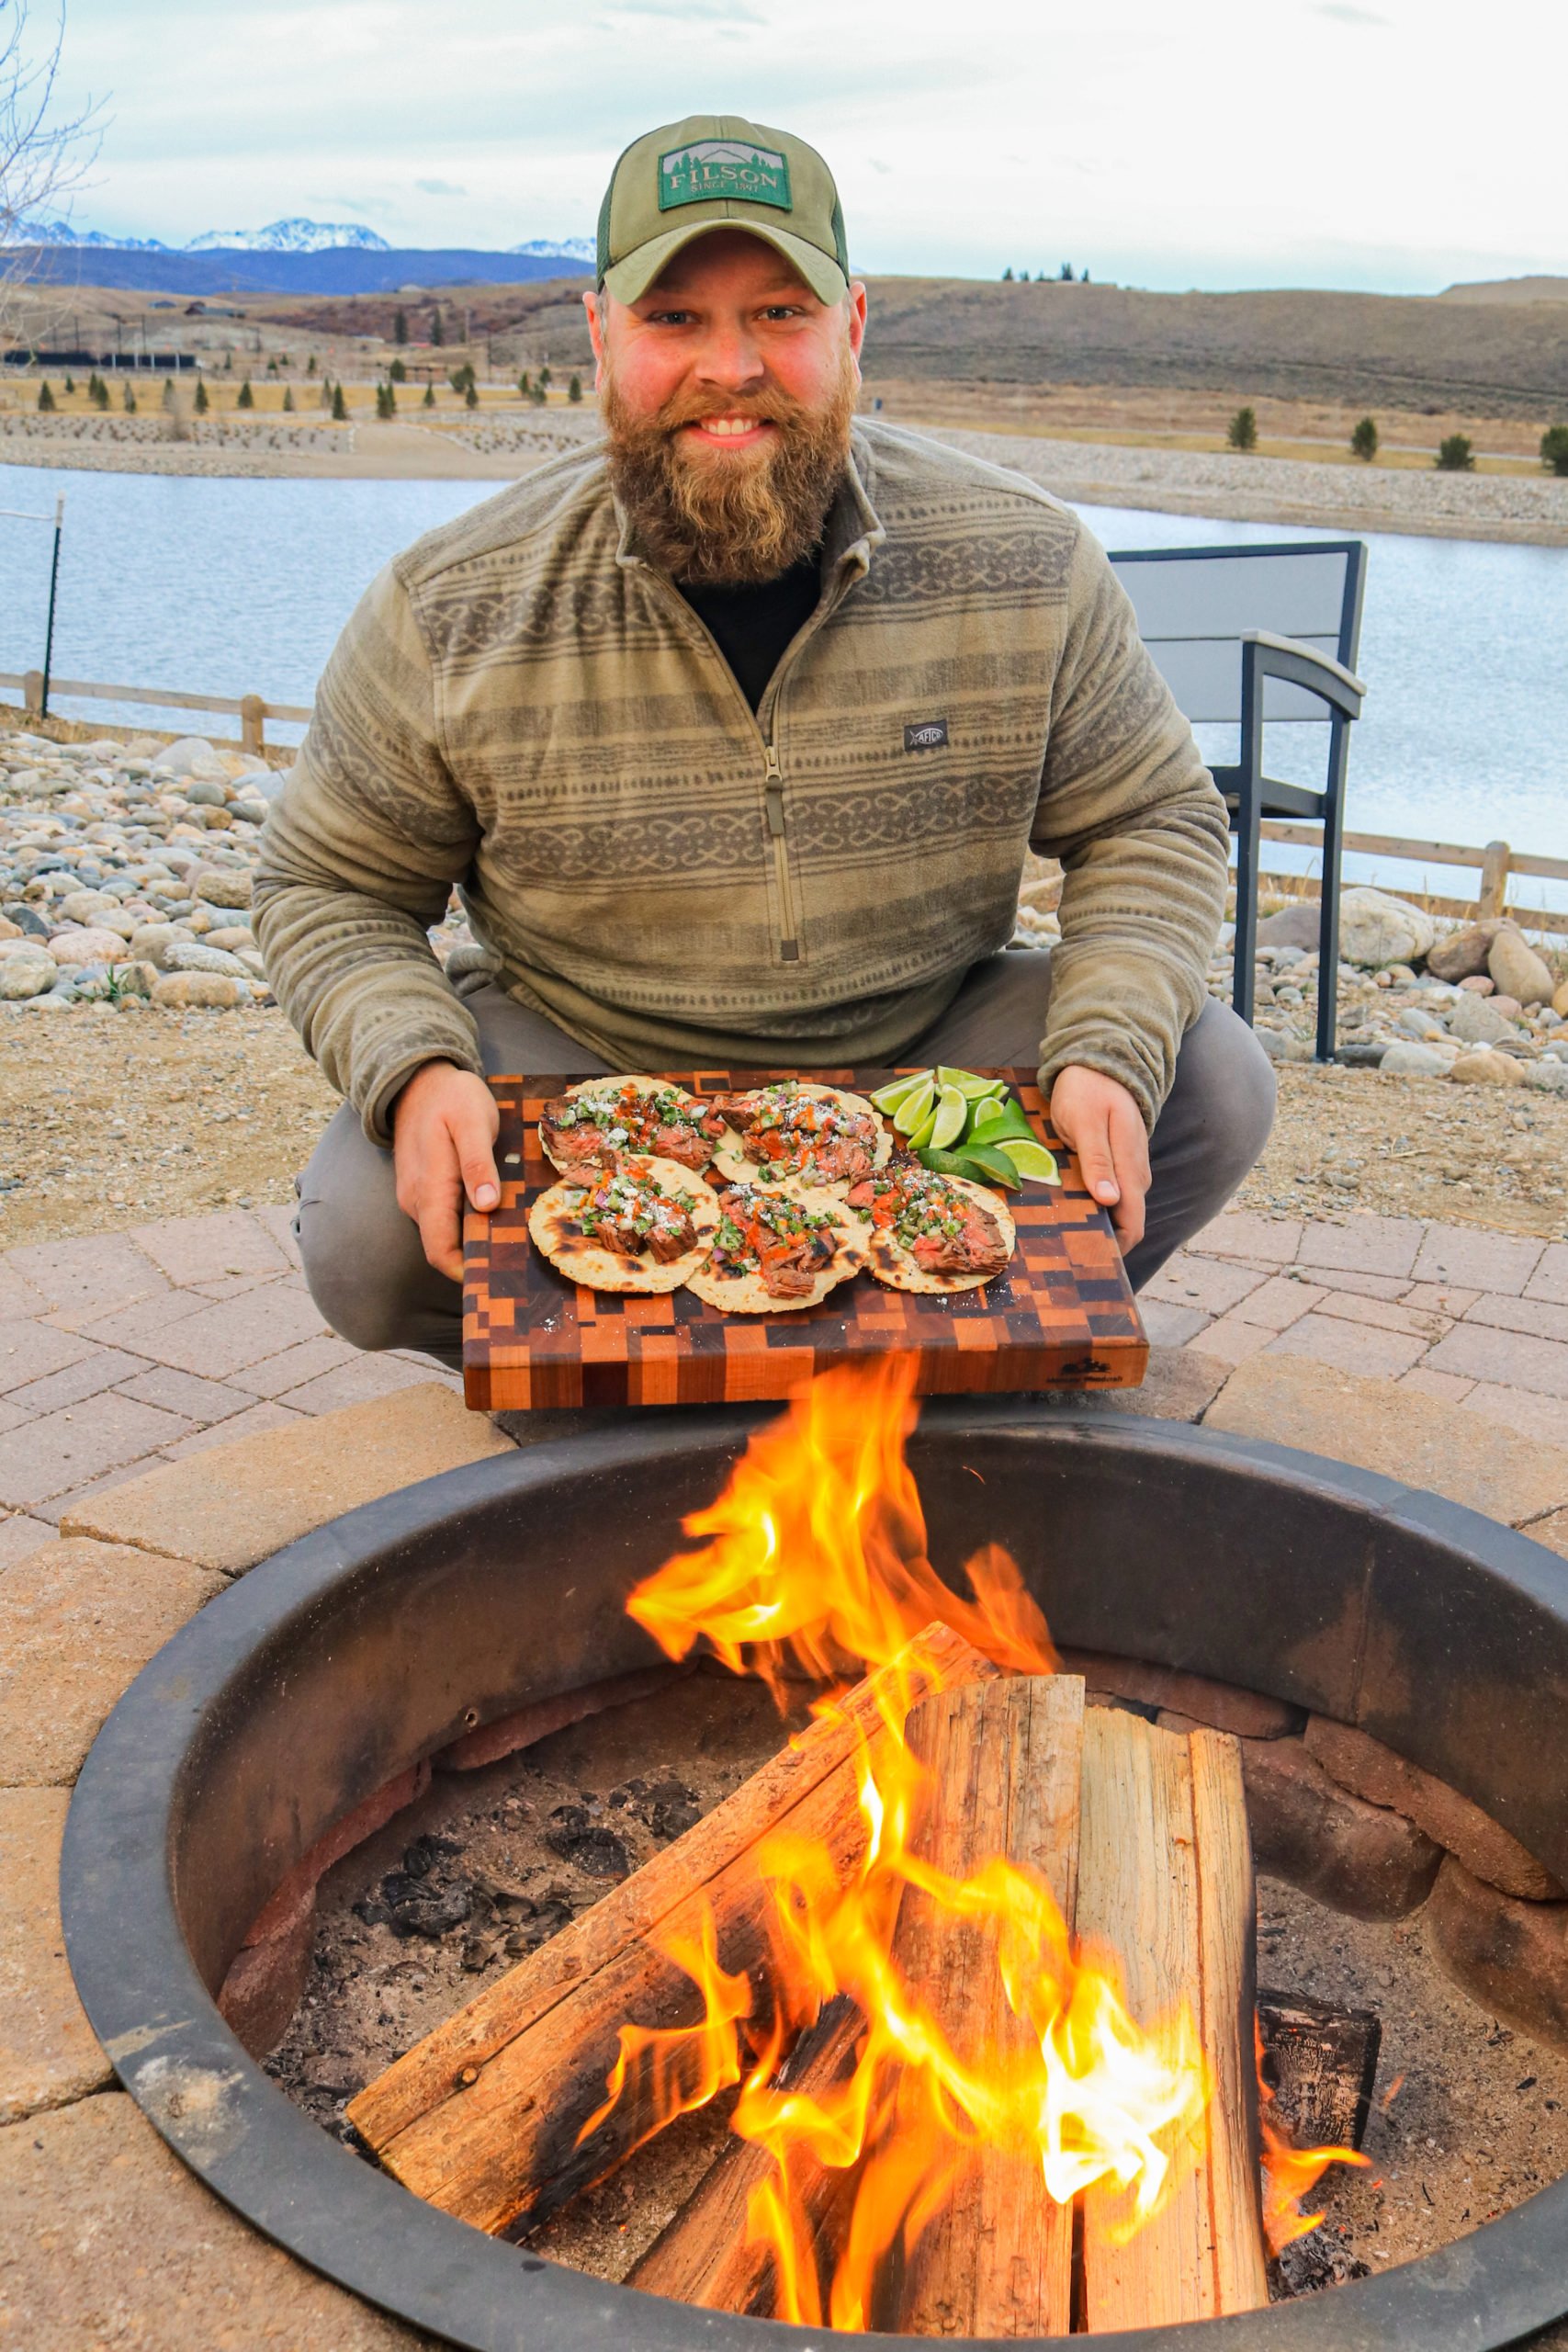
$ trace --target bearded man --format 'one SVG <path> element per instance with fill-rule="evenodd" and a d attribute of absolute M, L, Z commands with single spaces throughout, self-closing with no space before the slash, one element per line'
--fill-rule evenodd
<path fill-rule="evenodd" d="M 596 290 L 586 298 L 605 441 L 557 458 L 414 545 L 372 584 L 326 667 L 305 745 L 265 830 L 254 921 L 275 990 L 344 1102 L 301 1180 L 298 1228 L 310 1287 L 329 1323 L 363 1348 L 409 1347 L 460 1363 L 461 1204 L 496 1205 L 495 1109 L 482 1076 L 763 1066 L 1038 1064 L 1054 1118 L 1113 1218 L 1134 1286 L 1221 1207 L 1263 1146 L 1273 1115 L 1273 1072 L 1249 1031 L 1204 988 L 1227 885 L 1227 815 L 1101 549 L 1073 513 L 1032 482 L 922 436 L 855 416 L 866 290 L 849 277 L 841 212 L 826 163 L 800 139 L 731 118 L 693 118 L 637 140 L 616 164 L 600 217 Z M 1028 849 L 1064 863 L 1058 948 L 1006 954 Z M 441 968 L 427 938 L 457 885 L 479 944 Z"/>

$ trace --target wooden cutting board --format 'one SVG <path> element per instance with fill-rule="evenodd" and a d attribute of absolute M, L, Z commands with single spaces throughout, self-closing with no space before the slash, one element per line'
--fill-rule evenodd
<path fill-rule="evenodd" d="M 537 1142 L 540 1106 L 576 1081 L 573 1075 L 491 1078 L 501 1122 L 496 1148 L 502 1199 L 495 1213 L 465 1216 L 464 1354 L 466 1403 L 480 1410 L 745 1401 L 783 1398 L 814 1374 L 851 1359 L 900 1351 L 916 1356 L 918 1394 L 1023 1392 L 1049 1386 L 1136 1386 L 1146 1368 L 1148 1346 L 1107 1215 L 1090 1200 L 1075 1159 L 1050 1129 L 1032 1070 L 1013 1068 L 988 1073 L 1005 1077 L 1062 1170 L 1060 1188 L 1031 1183 L 1007 1197 L 1018 1244 L 1005 1276 L 975 1290 L 933 1297 L 889 1290 L 863 1272 L 810 1309 L 741 1317 L 708 1306 L 684 1287 L 664 1296 L 596 1293 L 569 1282 L 531 1246 L 526 1212 L 536 1194 L 558 1179 Z M 800 1072 L 741 1069 L 654 1073 L 702 1097 L 796 1075 L 867 1094 L 888 1081 L 891 1069 L 844 1069 Z"/>

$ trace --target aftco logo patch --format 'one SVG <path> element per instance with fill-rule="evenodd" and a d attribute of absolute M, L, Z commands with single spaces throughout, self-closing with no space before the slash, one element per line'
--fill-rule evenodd
<path fill-rule="evenodd" d="M 907 724 L 904 728 L 904 748 L 906 752 L 922 751 L 947 746 L 949 740 L 948 724 L 944 718 L 914 724 Z"/>

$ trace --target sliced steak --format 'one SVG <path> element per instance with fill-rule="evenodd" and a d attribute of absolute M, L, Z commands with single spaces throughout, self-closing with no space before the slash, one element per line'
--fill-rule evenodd
<path fill-rule="evenodd" d="M 699 1173 L 705 1168 L 712 1155 L 712 1143 L 702 1129 L 682 1124 L 671 1123 L 655 1125 L 649 1147 L 653 1155 L 671 1159 Z"/>

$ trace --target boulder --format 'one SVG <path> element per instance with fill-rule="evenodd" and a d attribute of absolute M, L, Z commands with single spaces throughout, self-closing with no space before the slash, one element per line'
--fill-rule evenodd
<path fill-rule="evenodd" d="M 1314 1058 L 1314 1049 L 1311 1041 L 1289 1032 L 1259 1024 L 1255 1031 L 1256 1038 L 1269 1059 L 1276 1062 L 1309 1062 Z"/>
<path fill-rule="evenodd" d="M 151 1001 L 161 1009 L 183 1011 L 193 1009 L 231 1009 L 250 1000 L 250 982 L 214 972 L 171 972 L 159 977 L 152 989 Z"/>
<path fill-rule="evenodd" d="M 1562 1900 L 1566 1890 L 1517 1840 L 1472 1801 L 1358 1727 L 1315 1714 L 1307 1723 L 1303 1738 L 1308 1751 L 1340 1785 L 1369 1803 L 1400 1811 L 1475 1875 L 1511 1895 L 1539 1902 Z"/>
<path fill-rule="evenodd" d="M 1402 1039 L 1390 1046 L 1383 1054 L 1378 1067 L 1383 1072 L 1396 1076 L 1444 1077 L 1449 1073 L 1453 1056 L 1437 1046 L 1410 1039 Z"/>
<path fill-rule="evenodd" d="M 1515 998 L 1522 1007 L 1551 1002 L 1555 982 L 1551 968 L 1515 925 L 1505 923 L 1498 931 L 1488 952 L 1487 969 L 1499 992 Z"/>
<path fill-rule="evenodd" d="M 186 798 L 191 807 L 197 808 L 222 808 L 227 805 L 228 792 L 222 780 L 193 773 L 186 785 Z"/>
<path fill-rule="evenodd" d="M 108 963 L 122 958 L 126 951 L 126 943 L 119 933 L 95 927 L 61 933 L 51 937 L 49 952 L 58 966 L 79 967 Z"/>
<path fill-rule="evenodd" d="M 172 923 L 153 923 L 139 927 L 132 934 L 129 945 L 129 955 L 132 959 L 146 962 L 161 971 L 164 968 L 167 952 L 181 940 L 183 933 Z"/>
<path fill-rule="evenodd" d="M 1450 1076 L 1458 1082 L 1508 1087 L 1525 1082 L 1526 1066 L 1512 1056 L 1483 1047 L 1458 1056 L 1450 1066 Z"/>
<path fill-rule="evenodd" d="M 1435 941 L 1436 928 L 1432 918 L 1407 902 L 1371 888 L 1359 887 L 1343 891 L 1339 903 L 1341 960 L 1371 969 L 1396 963 L 1412 964 L 1427 955 Z"/>
<path fill-rule="evenodd" d="M 1303 903 L 1291 906 L 1260 920 L 1257 925 L 1256 935 L 1258 946 L 1286 946 L 1304 951 L 1315 948 L 1319 943 L 1321 916 L 1316 905 Z"/>
<path fill-rule="evenodd" d="M 52 989 L 58 977 L 58 967 L 52 956 L 47 953 L 30 949 L 19 955 L 9 956 L 0 962 L 0 1001 L 23 1001 L 39 997 Z"/>
<path fill-rule="evenodd" d="M 177 941 L 165 951 L 163 967 L 169 972 L 204 973 L 244 978 L 244 969 L 233 954 L 194 941 Z"/>
<path fill-rule="evenodd" d="M 107 919 L 118 919 L 121 915 L 118 902 L 103 892 L 83 890 L 71 893 L 59 903 L 59 913 L 64 922 L 86 927 L 100 925 Z"/>
<path fill-rule="evenodd" d="M 1436 941 L 1427 955 L 1427 970 L 1437 978 L 1455 983 L 1485 973 L 1492 942 L 1503 925 L 1500 919 L 1483 921 L 1450 933 Z"/>
<path fill-rule="evenodd" d="M 1443 1860 L 1443 1849 L 1404 1815 L 1364 1802 L 1343 1788 L 1325 1771 L 1300 1736 L 1266 1740 L 1244 1738 L 1240 1743 L 1251 1838 L 1257 1868 L 1301 1889 L 1333 1909 L 1368 1920 L 1404 1917 L 1427 1898 Z"/>
<path fill-rule="evenodd" d="M 1568 2048 L 1568 1902 L 1524 1902 L 1483 1883 L 1450 1856 L 1443 1863 L 1425 1917 L 1435 1955 L 1447 1973 L 1491 2015 L 1505 2018 L 1529 2036 Z"/>
<path fill-rule="evenodd" d="M 1127 1700 L 1146 1707 L 1177 1711 L 1204 1725 L 1243 1736 L 1271 1740 L 1295 1734 L 1303 1728 L 1303 1711 L 1291 1702 L 1179 1668 L 1092 1650 L 1063 1649 L 1063 1670 L 1083 1676 L 1089 1690 Z"/>
<path fill-rule="evenodd" d="M 209 906 L 228 910 L 249 909 L 252 899 L 251 876 L 248 871 L 208 866 L 201 868 L 190 876 L 197 896 Z"/>
<path fill-rule="evenodd" d="M 181 776 L 189 775 L 197 760 L 209 760 L 213 755 L 213 747 L 208 739 L 193 738 L 181 738 L 159 751 L 155 756 L 154 765 Z"/>
<path fill-rule="evenodd" d="M 1465 1045 L 1494 1044 L 1517 1035 L 1514 1025 L 1506 1014 L 1498 1011 L 1494 1001 L 1462 990 L 1453 1001 L 1448 1018 L 1449 1035 Z"/>

